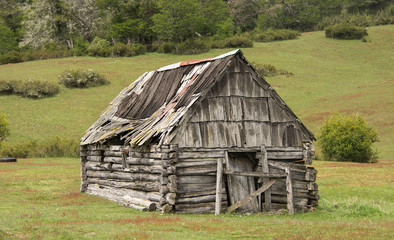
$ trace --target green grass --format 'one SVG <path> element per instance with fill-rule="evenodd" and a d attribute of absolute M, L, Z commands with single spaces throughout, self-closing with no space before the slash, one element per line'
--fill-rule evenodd
<path fill-rule="evenodd" d="M 345 239 L 394 239 L 394 187 L 392 183 L 394 152 L 393 148 L 394 124 L 393 84 L 394 78 L 393 51 L 394 25 L 368 28 L 370 42 L 364 43 L 358 40 L 335 40 L 325 38 L 324 32 L 304 33 L 296 40 L 267 43 L 256 43 L 253 49 L 242 49 L 250 62 L 267 63 L 294 73 L 292 77 L 279 76 L 267 79 L 306 125 L 316 133 L 326 116 L 333 112 L 358 112 L 377 128 L 381 141 L 377 146 L 380 153 L 379 164 L 342 163 L 317 161 L 313 164 L 318 170 L 318 181 L 321 199 L 316 211 L 294 215 L 258 215 L 250 216 L 224 215 L 217 217 L 210 215 L 177 215 L 141 212 L 120 206 L 104 199 L 80 193 L 79 159 L 21 159 L 16 163 L 0 163 L 0 239 L 191 239 Z M 60 94 L 54 97 L 38 100 L 26 99 L 10 95 L 0 96 L 0 111 L 6 114 L 10 123 L 11 135 L 6 141 L 11 144 L 33 139 L 40 141 L 56 136 L 63 138 L 80 138 L 86 130 L 119 92 L 144 72 L 186 59 L 198 59 L 216 56 L 232 49 L 221 49 L 194 56 L 178 56 L 153 53 L 131 58 L 100 58 L 82 57 L 47 60 L 5 65 L 0 66 L 0 79 L 41 80 L 56 81 L 59 73 L 71 68 L 90 68 L 103 74 L 111 81 L 111 85 L 86 89 L 61 89 Z"/>
<path fill-rule="evenodd" d="M 62 158 L 48 159 L 22 159 L 15 163 L 0 163 L 0 239 L 200 239 L 345 239 L 392 239 L 394 235 L 394 205 L 393 200 L 394 186 L 392 182 L 393 163 L 362 164 L 352 163 L 316 162 L 316 166 L 319 171 L 318 181 L 321 198 L 320 205 L 315 211 L 302 214 L 290 215 L 221 215 L 217 217 L 210 215 L 179 215 L 142 212 L 120 206 L 110 201 L 79 192 L 80 179 L 78 159 Z"/>
<path fill-rule="evenodd" d="M 394 72 L 393 57 L 394 25 L 368 28 L 370 42 L 364 43 L 359 40 L 337 40 L 325 38 L 324 32 L 305 33 L 295 40 L 266 43 L 255 43 L 255 48 L 243 49 L 246 57 L 250 62 L 272 64 L 277 67 L 295 73 L 293 77 L 278 76 L 267 79 L 306 125 L 316 133 L 326 116 L 333 112 L 360 112 L 368 122 L 376 127 L 381 139 L 377 146 L 383 160 L 394 159 L 394 153 L 392 146 L 394 131 L 394 107 L 392 93 L 394 89 Z M 104 75 L 111 81 L 111 85 L 85 89 L 70 89 L 62 88 L 60 94 L 54 97 L 38 100 L 26 99 L 10 95 L 0 96 L 0 111 L 7 115 L 10 123 L 11 135 L 7 141 L 11 144 L 32 139 L 41 141 L 52 136 L 79 139 L 118 93 L 143 73 L 172 63 L 187 59 L 198 59 L 216 56 L 232 49 L 216 49 L 204 54 L 189 56 L 182 56 L 151 53 L 141 56 L 126 58 L 108 58 L 76 57 L 28 62 L 0 66 L 0 80 L 4 79 L 27 80 L 27 79 L 57 81 L 59 74 L 65 70 L 72 68 L 92 69 Z"/>

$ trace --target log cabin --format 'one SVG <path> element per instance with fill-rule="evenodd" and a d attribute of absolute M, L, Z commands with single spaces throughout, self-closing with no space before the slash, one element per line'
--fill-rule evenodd
<path fill-rule="evenodd" d="M 240 49 L 213 58 L 180 62 L 145 73 L 127 87 L 113 100 L 95 123 L 87 130 L 86 134 L 81 140 L 81 191 L 112 200 L 126 206 L 142 210 L 157 210 L 165 212 L 186 213 L 220 213 L 236 211 L 240 213 L 252 213 L 285 209 L 291 213 L 308 210 L 318 204 L 318 187 L 315 182 L 317 172 L 311 165 L 314 152 L 313 142 L 315 138 L 275 91 L 244 57 Z"/>

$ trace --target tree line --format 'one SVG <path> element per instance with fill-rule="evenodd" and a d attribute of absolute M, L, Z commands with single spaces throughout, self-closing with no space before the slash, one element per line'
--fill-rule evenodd
<path fill-rule="evenodd" d="M 80 54 L 84 54 L 89 45 L 96 39 L 96 44 L 102 40 L 111 45 L 119 43 L 127 45 L 139 44 L 145 46 L 149 50 L 155 49 L 155 44 L 171 44 L 177 52 L 179 44 L 191 40 L 204 38 L 223 39 L 236 35 L 247 35 L 251 32 L 262 31 L 269 29 L 291 29 L 299 31 L 309 31 L 322 29 L 336 18 L 343 20 L 345 15 L 360 16 L 357 25 L 372 25 L 364 20 L 370 16 L 382 15 L 383 20 L 375 21 L 376 24 L 393 24 L 393 0 L 387 0 L 1 0 L 0 5 L 0 56 L 12 51 L 22 51 L 38 49 L 43 49 L 49 51 L 53 49 L 66 48 Z"/>

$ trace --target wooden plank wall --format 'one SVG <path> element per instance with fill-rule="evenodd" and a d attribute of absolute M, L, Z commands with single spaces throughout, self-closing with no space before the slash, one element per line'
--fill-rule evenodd
<path fill-rule="evenodd" d="M 166 145 L 157 150 L 154 146 L 149 149 L 139 148 L 130 148 L 124 162 L 123 153 L 123 146 L 117 145 L 106 146 L 102 145 L 89 145 L 81 148 L 81 166 L 82 176 L 81 191 L 107 198 L 127 206 L 134 206 L 130 202 L 130 198 L 146 200 L 156 204 L 156 207 L 165 211 L 171 211 L 175 202 L 177 187 L 177 182 L 175 172 L 175 164 L 177 160 L 177 150 L 175 145 Z"/>
<path fill-rule="evenodd" d="M 219 147 L 258 147 L 262 145 L 269 146 L 302 146 L 302 138 L 301 134 L 297 128 L 289 128 L 290 124 L 295 126 L 296 119 L 282 108 L 278 102 L 262 87 L 253 79 L 257 77 L 250 72 L 250 67 L 238 59 L 234 59 L 227 73 L 224 77 L 215 84 L 202 101 L 196 104 L 193 110 L 194 113 L 186 125 L 185 131 L 178 133 L 178 137 L 172 142 L 177 144 L 181 147 L 210 148 Z"/>

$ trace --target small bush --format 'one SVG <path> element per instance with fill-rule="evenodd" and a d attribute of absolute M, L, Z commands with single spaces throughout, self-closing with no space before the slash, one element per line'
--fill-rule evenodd
<path fill-rule="evenodd" d="M 110 42 L 107 41 L 107 40 L 99 38 L 100 37 L 95 37 L 91 44 L 88 47 L 87 51 L 89 56 L 97 56 L 106 57 L 110 56 L 112 51 L 110 46 Z"/>
<path fill-rule="evenodd" d="M 53 96 L 59 93 L 59 86 L 58 84 L 46 81 L 30 80 L 26 81 L 15 81 L 15 83 L 13 87 L 15 93 L 23 97 L 34 98 L 40 98 Z"/>
<path fill-rule="evenodd" d="M 120 57 L 124 56 L 129 57 L 127 56 L 132 56 L 136 55 L 134 51 L 132 49 L 130 45 L 127 45 L 123 43 L 119 42 L 114 45 L 112 49 L 112 55 L 115 56 Z"/>
<path fill-rule="evenodd" d="M 175 51 L 175 47 L 173 43 L 167 42 L 161 42 L 157 41 L 152 44 L 152 51 L 160 53 L 174 53 Z"/>
<path fill-rule="evenodd" d="M 369 35 L 364 27 L 358 27 L 348 24 L 337 24 L 332 26 L 325 28 L 325 34 L 327 38 L 346 39 L 346 40 L 353 39 L 362 39 L 363 37 Z"/>
<path fill-rule="evenodd" d="M 97 73 L 92 70 L 86 70 L 78 69 L 76 70 L 68 70 L 62 73 L 59 77 L 59 84 L 61 84 L 68 88 L 86 88 L 104 85 L 106 85 L 110 83 L 105 77 Z"/>
<path fill-rule="evenodd" d="M 324 158 L 328 160 L 341 161 L 364 162 L 375 162 L 377 158 L 377 152 L 372 149 L 372 144 L 378 141 L 378 137 L 376 132 L 373 128 L 368 126 L 362 117 L 357 114 L 347 115 L 334 114 L 327 120 L 326 120 L 320 130 L 319 143 L 321 147 Z"/>
<path fill-rule="evenodd" d="M 205 39 L 190 39 L 183 42 L 178 45 L 178 50 L 177 54 L 184 55 L 188 55 L 197 54 L 205 52 L 207 52 L 211 49 L 210 48 Z"/>
<path fill-rule="evenodd" d="M 9 134 L 8 122 L 7 121 L 6 116 L 0 112 L 0 148 L 1 150 L 2 142 Z"/>
<path fill-rule="evenodd" d="M 269 76 L 267 77 L 279 75 L 294 76 L 294 74 L 285 70 L 279 69 L 278 69 L 274 66 L 270 64 L 258 64 L 252 63 L 252 64 L 256 70 L 260 75 L 265 76 Z"/>
<path fill-rule="evenodd" d="M 20 53 L 17 51 L 11 51 L 1 55 L 0 56 L 0 64 L 17 63 L 22 62 L 23 60 Z"/>
<path fill-rule="evenodd" d="M 0 157 L 13 157 L 17 158 L 38 157 L 79 157 L 79 141 L 72 139 L 62 139 L 58 137 L 54 137 L 42 142 L 38 142 L 34 140 L 28 141 L 13 145 L 5 144 L 3 148 L 0 151 Z"/>
<path fill-rule="evenodd" d="M 226 41 L 225 47 L 228 48 L 248 48 L 253 47 L 253 41 L 250 39 L 246 37 L 242 36 L 232 36 L 234 37 L 227 38 Z"/>
<path fill-rule="evenodd" d="M 276 30 L 268 29 L 268 30 L 258 33 L 255 34 L 253 38 L 255 41 L 260 42 L 266 42 L 279 41 L 283 40 L 296 39 L 299 34 L 297 31 L 288 29 L 280 29 Z"/>
<path fill-rule="evenodd" d="M 60 89 L 58 84 L 46 81 L 33 80 L 23 81 L 6 81 L 2 80 L 4 81 L 0 81 L 0 94 L 14 94 L 18 95 L 22 97 L 33 98 L 41 98 L 53 96 L 59 93 L 59 89 Z"/>

